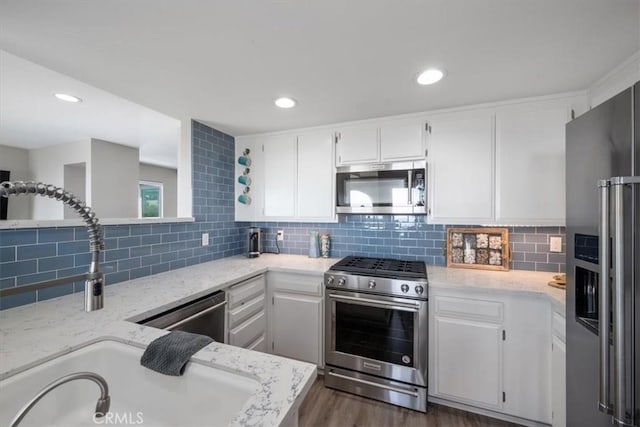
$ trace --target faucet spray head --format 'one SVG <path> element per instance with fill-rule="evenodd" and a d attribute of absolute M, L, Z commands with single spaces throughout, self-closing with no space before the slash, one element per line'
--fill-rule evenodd
<path fill-rule="evenodd" d="M 109 412 L 110 404 L 110 396 L 106 395 L 108 396 L 99 398 L 97 402 L 95 411 L 95 415 L 98 419 L 104 416 Z"/>

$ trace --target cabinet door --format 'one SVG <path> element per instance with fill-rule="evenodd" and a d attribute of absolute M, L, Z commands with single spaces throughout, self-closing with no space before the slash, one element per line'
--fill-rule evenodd
<path fill-rule="evenodd" d="M 423 131 L 425 127 L 425 120 L 409 119 L 411 120 L 400 120 L 383 123 L 380 128 L 380 143 L 381 161 L 388 161 L 418 159 L 423 159 L 425 156 Z"/>
<path fill-rule="evenodd" d="M 449 224 L 474 224 L 492 222 L 494 214 L 494 172 L 493 115 L 487 114 L 458 114 L 434 118 L 430 121 L 431 129 L 429 140 L 428 166 L 430 195 L 431 222 Z"/>
<path fill-rule="evenodd" d="M 566 426 L 566 380 L 565 376 L 566 368 L 566 352 L 565 343 L 558 337 L 554 335 L 552 350 L 552 423 L 553 427 L 562 427 Z"/>
<path fill-rule="evenodd" d="M 333 150 L 334 145 L 330 131 L 323 130 L 314 132 L 303 133 L 298 135 L 298 160 L 297 171 L 298 217 L 302 219 L 332 220 L 335 216 L 335 200 L 334 196 L 335 186 L 335 170 L 333 164 L 334 155 Z"/>
<path fill-rule="evenodd" d="M 296 189 L 296 137 L 291 135 L 269 136 L 263 140 L 264 153 L 263 154 L 264 163 L 263 167 L 264 179 L 264 217 L 293 217 L 295 213 Z"/>
<path fill-rule="evenodd" d="M 337 157 L 337 165 L 344 165 L 371 162 L 376 162 L 379 160 L 378 139 L 378 129 L 376 125 L 366 125 L 364 126 L 355 126 L 342 128 L 337 131 L 337 147 L 336 151 Z"/>
<path fill-rule="evenodd" d="M 321 359 L 322 298 L 287 293 L 273 292 L 272 319 L 271 324 L 272 328 L 271 335 L 273 342 L 273 353 L 279 355 L 320 365 Z"/>
<path fill-rule="evenodd" d="M 555 104 L 551 105 L 542 105 L 514 107 L 498 111 L 496 117 L 496 154 L 497 162 L 496 175 L 497 199 L 496 222 L 503 224 L 556 225 L 564 226 L 565 222 L 565 125 L 568 120 L 568 106 Z"/>
<path fill-rule="evenodd" d="M 503 411 L 509 414 L 547 424 L 551 423 L 551 386 L 550 382 L 551 362 L 551 312 L 548 300 L 537 298 L 512 295 L 506 299 L 506 314 L 505 319 L 506 339 L 504 343 L 504 389 L 506 393 L 506 400 L 503 406 Z"/>
<path fill-rule="evenodd" d="M 501 333 L 502 329 L 500 325 L 461 319 L 436 316 L 434 328 L 434 347 L 432 353 L 434 357 L 434 372 L 429 374 L 434 375 L 435 394 L 440 397 L 478 406 L 494 409 L 502 408 L 502 346 Z"/>

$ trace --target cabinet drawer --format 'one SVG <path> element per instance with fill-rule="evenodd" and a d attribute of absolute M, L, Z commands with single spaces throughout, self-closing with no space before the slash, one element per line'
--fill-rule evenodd
<path fill-rule="evenodd" d="M 323 277 L 321 274 L 317 275 L 299 274 L 274 272 L 269 274 L 269 285 L 270 289 L 296 293 L 301 293 L 316 296 L 322 296 L 323 284 Z"/>
<path fill-rule="evenodd" d="M 252 343 L 247 346 L 246 348 L 250 350 L 258 351 L 263 352 L 267 352 L 266 338 L 266 334 L 262 334 L 259 338 Z"/>
<path fill-rule="evenodd" d="M 265 333 L 266 324 L 265 323 L 265 316 L 264 312 L 261 312 L 234 329 L 230 330 L 229 335 L 229 344 L 240 347 L 246 347 L 257 339 L 261 335 Z"/>
<path fill-rule="evenodd" d="M 558 313 L 554 312 L 553 315 L 553 335 L 558 337 L 563 343 L 565 342 L 566 330 L 566 322 L 565 317 Z"/>
<path fill-rule="evenodd" d="M 233 286 L 227 291 L 228 309 L 232 309 L 238 306 L 244 302 L 254 298 L 265 291 L 265 279 L 264 275 L 262 275 Z"/>
<path fill-rule="evenodd" d="M 462 298 L 456 298 L 440 296 L 435 296 L 435 314 L 439 316 L 446 316 L 458 318 L 464 318 L 499 323 L 503 322 L 504 305 L 502 302 L 481 300 Z"/>
<path fill-rule="evenodd" d="M 239 325 L 247 319 L 259 312 L 263 310 L 264 307 L 265 297 L 263 293 L 256 298 L 242 303 L 237 307 L 233 309 L 228 312 L 229 316 L 229 321 L 228 325 L 229 329 L 232 329 Z"/>

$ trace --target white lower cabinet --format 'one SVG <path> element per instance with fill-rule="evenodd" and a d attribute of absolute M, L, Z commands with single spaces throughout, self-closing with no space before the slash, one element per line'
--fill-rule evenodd
<path fill-rule="evenodd" d="M 549 302 L 544 298 L 496 293 L 489 294 L 471 289 L 432 289 L 430 291 L 430 314 L 429 395 L 439 399 L 465 405 L 472 411 L 474 407 L 537 422 L 551 423 L 550 374 L 551 352 Z"/>
<path fill-rule="evenodd" d="M 565 331 L 565 319 L 560 313 L 553 313 L 553 320 L 552 349 L 552 377 L 551 381 L 552 411 L 552 426 L 557 427 L 562 427 L 566 426 L 566 354 Z"/>
<path fill-rule="evenodd" d="M 266 352 L 266 346 L 265 344 L 266 336 L 265 291 L 265 276 L 261 275 L 237 284 L 231 287 L 227 291 L 227 295 L 228 309 L 227 313 L 228 335 L 228 344 L 249 349 Z"/>
<path fill-rule="evenodd" d="M 503 330 L 504 310 L 503 303 L 499 301 L 492 301 L 457 295 L 442 295 L 430 295 L 432 319 L 430 319 L 432 341 L 431 346 L 432 350 L 430 363 L 432 384 L 430 384 L 431 393 L 437 396 L 476 406 L 492 409 L 501 409 L 503 402 Z"/>
<path fill-rule="evenodd" d="M 270 351 L 274 354 L 312 363 L 322 367 L 323 363 L 323 295 L 322 274 L 300 274 L 276 272 L 268 272 L 268 279 L 269 317 L 268 336 L 271 345 Z"/>
<path fill-rule="evenodd" d="M 434 328 L 435 338 L 434 360 L 435 368 L 433 373 L 435 384 L 435 392 L 442 397 L 448 397 L 474 405 L 497 409 L 502 408 L 502 341 L 500 336 L 502 331 L 502 325 L 436 316 Z"/>

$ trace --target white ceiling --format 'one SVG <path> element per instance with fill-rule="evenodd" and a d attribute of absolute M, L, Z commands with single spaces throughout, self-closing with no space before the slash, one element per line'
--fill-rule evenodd
<path fill-rule="evenodd" d="M 177 146 L 180 136 L 180 121 L 81 82 L 0 50 L 0 144 L 31 149 L 72 142 L 86 141 L 95 138 L 140 148 L 140 157 L 143 162 L 175 168 L 177 164 Z M 52 94 L 61 92 L 74 95 L 83 99 L 82 103 L 69 103 L 58 100 Z"/>
<path fill-rule="evenodd" d="M 85 1 L 77 0 L 2 0 L 0 7 L 0 48 L 176 118 L 195 118 L 235 135 L 315 125 L 583 89 L 640 49 L 640 0 L 226 0 Z M 447 78 L 435 86 L 420 87 L 415 84 L 416 73 L 432 65 L 446 68 Z M 272 100 L 284 94 L 298 99 L 299 106 L 290 110 L 278 110 Z"/>

